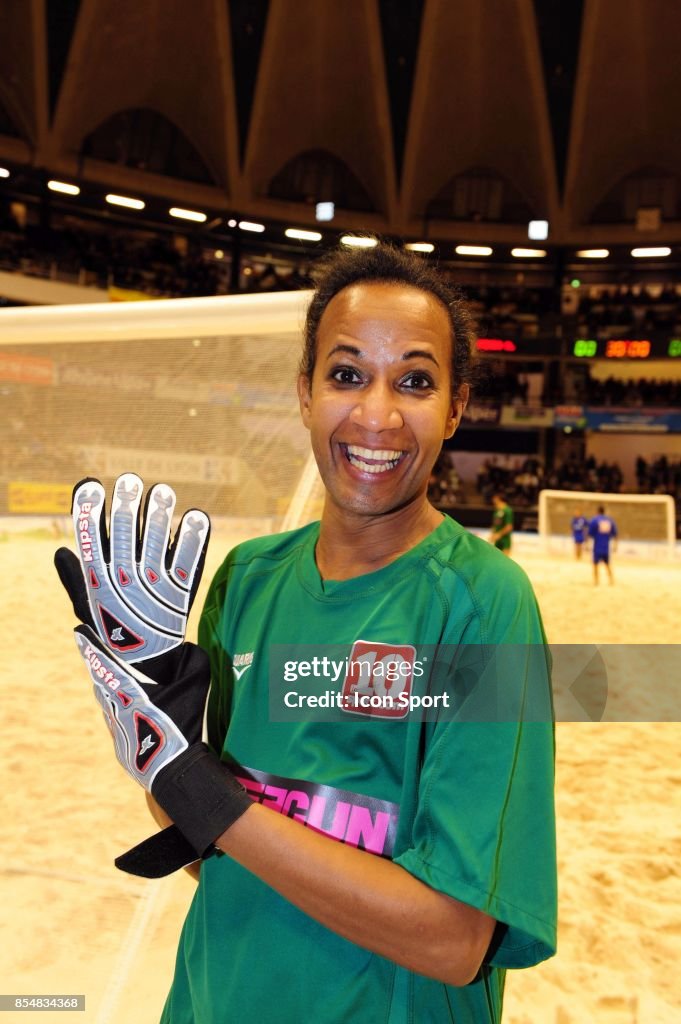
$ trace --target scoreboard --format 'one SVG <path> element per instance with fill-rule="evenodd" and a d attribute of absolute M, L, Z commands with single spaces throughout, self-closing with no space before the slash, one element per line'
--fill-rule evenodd
<path fill-rule="evenodd" d="M 681 338 L 672 338 L 653 335 L 649 337 L 618 338 L 608 339 L 578 338 L 568 343 L 566 354 L 574 358 L 595 359 L 630 360 L 642 361 L 648 359 L 681 359 Z M 524 357 L 529 359 L 536 358 L 554 358 L 559 355 L 560 343 L 556 339 L 543 336 L 527 338 L 520 336 L 501 338 L 480 337 L 476 340 L 477 351 L 483 355 Z"/>
<path fill-rule="evenodd" d="M 576 339 L 573 345 L 572 355 L 579 358 L 597 358 L 642 360 L 650 358 L 681 358 L 681 338 L 668 339 L 646 338 L 633 338 L 631 339 L 610 339 L 606 340 L 584 339 Z"/>

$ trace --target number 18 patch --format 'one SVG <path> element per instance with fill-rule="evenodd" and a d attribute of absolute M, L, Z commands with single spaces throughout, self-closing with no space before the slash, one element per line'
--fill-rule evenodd
<path fill-rule="evenodd" d="M 405 718 L 409 712 L 416 650 L 412 645 L 396 645 L 358 640 L 354 643 L 348 662 L 348 669 L 342 688 L 342 709 L 349 713 L 382 718 Z"/>

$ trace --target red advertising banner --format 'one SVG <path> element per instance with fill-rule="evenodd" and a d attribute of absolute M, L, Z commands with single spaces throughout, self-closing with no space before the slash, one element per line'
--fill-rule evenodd
<path fill-rule="evenodd" d="M 8 352 L 0 352 L 0 380 L 11 381 L 49 386 L 53 385 L 55 378 L 55 365 L 53 360 L 47 357 L 24 355 Z"/>

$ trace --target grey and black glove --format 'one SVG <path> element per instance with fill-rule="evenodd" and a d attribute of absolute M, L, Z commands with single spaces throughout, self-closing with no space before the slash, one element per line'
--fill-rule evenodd
<path fill-rule="evenodd" d="M 85 478 L 73 490 L 72 515 L 78 556 L 65 547 L 56 551 L 55 564 L 78 618 L 90 628 L 77 630 L 76 638 L 95 684 L 95 692 L 113 736 L 117 757 L 130 773 L 151 792 L 152 783 L 171 755 L 177 771 L 163 776 L 163 788 L 171 779 L 208 777 L 217 765 L 222 777 L 227 770 L 200 742 L 203 714 L 210 681 L 208 658 L 200 648 L 184 641 L 187 619 L 201 578 L 210 530 L 209 517 L 195 508 L 184 514 L 171 544 L 169 535 L 177 496 L 169 485 L 157 484 L 149 492 L 142 515 L 143 482 L 136 474 L 124 473 L 114 485 L 109 532 L 106 527 L 104 486 L 96 479 Z M 158 788 L 152 794 L 176 823 L 115 860 L 120 869 L 150 877 L 165 875 L 212 852 L 211 824 L 206 821 L 206 833 L 188 825 L 195 842 L 179 827 L 183 801 L 176 808 L 172 799 L 173 785 L 168 785 L 168 793 L 160 797 Z M 116 695 L 107 684 L 116 678 L 120 684 Z M 123 713 L 129 697 L 131 713 Z M 172 814 L 164 802 L 175 807 Z"/>
<path fill-rule="evenodd" d="M 118 760 L 129 774 L 149 792 L 174 822 L 186 841 L 183 864 L 181 846 L 172 844 L 168 835 L 163 841 L 152 838 L 117 860 L 117 866 L 134 873 L 149 874 L 154 862 L 163 869 L 152 874 L 165 874 L 212 852 L 214 841 L 249 808 L 251 799 L 232 773 L 201 740 L 202 714 L 196 711 L 205 705 L 210 679 L 206 655 L 199 647 L 193 647 L 195 662 L 205 661 L 205 665 L 195 664 L 185 678 L 179 677 L 169 685 L 159 684 L 109 651 L 89 626 L 80 626 L 74 631 L 79 651 L 88 668 L 96 696 L 111 731 Z M 160 842 L 164 852 L 171 860 L 165 863 L 146 844 Z"/>

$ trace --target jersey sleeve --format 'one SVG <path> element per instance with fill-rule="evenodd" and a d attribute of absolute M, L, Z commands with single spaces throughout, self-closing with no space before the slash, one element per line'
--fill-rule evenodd
<path fill-rule="evenodd" d="M 554 734 L 547 649 L 530 585 L 519 606 L 517 596 L 509 593 L 502 616 L 506 621 L 496 624 L 495 643 L 479 644 L 482 632 L 478 621 L 473 622 L 462 638 L 469 665 L 476 659 L 487 664 L 481 686 L 492 685 L 493 694 L 477 694 L 476 711 L 436 723 L 430 730 L 422 765 L 409 847 L 394 858 L 401 866 L 433 888 L 489 914 L 499 922 L 486 962 L 498 968 L 530 967 L 556 953 L 557 892 L 554 799 Z M 504 680 L 504 665 L 513 676 L 510 701 L 494 687 Z M 507 714 L 510 707 L 520 713 Z"/>

